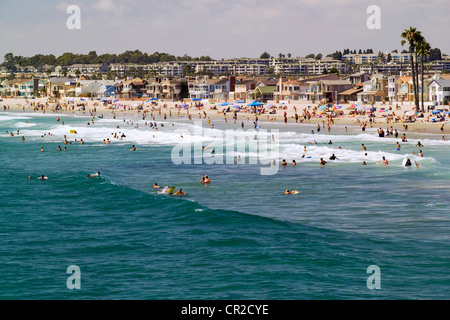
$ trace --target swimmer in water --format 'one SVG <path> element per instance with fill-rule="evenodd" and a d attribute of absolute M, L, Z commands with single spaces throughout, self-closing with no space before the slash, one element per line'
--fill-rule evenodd
<path fill-rule="evenodd" d="M 281 164 L 282 166 L 286 166 L 287 164 L 285 159 L 284 158 Z"/>
<path fill-rule="evenodd" d="M 44 148 L 45 147 L 41 146 L 41 152 L 44 152 Z"/>
<path fill-rule="evenodd" d="M 182 192 L 182 189 L 181 188 L 176 192 L 171 195 L 187 195 L 187 193 L 186 192 Z"/>
<path fill-rule="evenodd" d="M 43 175 L 42 174 L 40 178 L 37 179 L 42 180 L 48 180 L 48 177 L 47 177 Z"/>
<path fill-rule="evenodd" d="M 285 194 L 286 195 L 295 194 L 295 193 L 293 190 L 292 192 L 288 189 L 286 189 Z"/>
<path fill-rule="evenodd" d="M 363 166 L 367 165 L 365 161 L 364 160 L 362 164 Z"/>
<path fill-rule="evenodd" d="M 153 188 L 156 189 L 161 189 L 161 187 L 156 183 L 155 182 Z"/>
<path fill-rule="evenodd" d="M 385 166 L 389 166 L 387 165 L 389 164 L 387 159 L 386 159 L 384 155 L 382 158 L 382 161 L 381 161 Z"/>
<path fill-rule="evenodd" d="M 136 148 L 133 144 L 131 151 L 136 151 Z"/>
<path fill-rule="evenodd" d="M 423 157 L 424 156 L 422 152 L 422 151 L 421 149 L 417 155 L 419 157 Z"/>
<path fill-rule="evenodd" d="M 91 178 L 100 176 L 100 172 L 96 172 L 98 173 L 88 175 L 87 178 Z"/>
<path fill-rule="evenodd" d="M 411 160 L 408 158 L 405 164 L 405 167 L 409 167 L 412 166 Z"/>
<path fill-rule="evenodd" d="M 296 161 L 294 160 L 292 160 L 292 165 L 295 166 L 296 166 Z"/>
<path fill-rule="evenodd" d="M 398 141 L 397 143 L 397 151 L 400 151 L 401 147 Z"/>
<path fill-rule="evenodd" d="M 325 166 L 327 163 L 322 157 L 320 160 L 320 164 L 321 166 Z"/>
<path fill-rule="evenodd" d="M 416 146 L 417 147 L 424 147 L 424 145 L 420 143 L 422 142 L 419 141 Z"/>

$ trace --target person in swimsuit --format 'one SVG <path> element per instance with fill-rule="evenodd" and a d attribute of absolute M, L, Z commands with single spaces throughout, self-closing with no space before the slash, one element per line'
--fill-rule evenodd
<path fill-rule="evenodd" d="M 181 188 L 176 192 L 171 195 L 187 195 L 187 193 L 186 192 L 182 192 L 182 189 Z"/>

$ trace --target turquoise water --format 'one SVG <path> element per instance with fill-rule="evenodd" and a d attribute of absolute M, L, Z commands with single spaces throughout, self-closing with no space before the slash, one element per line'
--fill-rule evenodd
<path fill-rule="evenodd" d="M 122 119 L 95 119 L 95 124 L 86 126 L 91 117 L 62 115 L 59 124 L 55 114 L 11 113 L 1 112 L 0 117 L 0 160 L 2 167 L 0 178 L 0 299 L 430 299 L 450 299 L 449 204 L 450 142 L 441 140 L 442 135 L 407 133 L 408 140 L 398 153 L 394 138 L 378 138 L 374 128 L 363 133 L 357 126 L 310 135 L 317 125 L 262 124 L 263 129 L 279 129 L 280 159 L 297 160 L 298 165 L 281 168 L 274 176 L 261 176 L 259 165 L 174 165 L 171 159 L 172 147 L 181 140 L 175 129 L 192 130 L 192 123 L 179 118 L 167 119 L 157 132 L 145 126 L 143 120 L 126 123 Z M 66 268 L 75 264 L 81 268 L 81 290 L 68 290 Z M 368 290 L 366 268 L 377 264 L 381 270 L 381 290 Z M 155 182 L 161 185 L 173 185 L 189 193 L 186 198 L 156 194 L 152 187 Z M 65 133 L 70 141 L 81 138 L 87 143 L 67 145 L 68 152 L 57 152 Z M 321 168 L 318 164 L 319 157 L 327 158 L 334 152 L 341 160 Z M 420 162 L 421 168 L 405 168 L 400 165 L 405 155 Z M 416 158 L 411 155 L 419 138 L 424 145 L 425 158 Z M 240 124 L 214 120 L 216 129 L 240 128 Z M 205 173 L 214 181 L 209 187 L 198 183 Z M 388 168 L 376 163 L 384 154 L 390 162 Z M 115 140 L 111 132 L 124 132 L 125 140 Z M 284 189 L 299 190 L 299 195 L 284 196 Z M 101 171 L 101 178 L 87 179 L 87 174 Z M 309 158 L 300 159 L 306 144 Z M 18 130 L 19 136 L 10 137 L 6 132 Z M 45 181 L 36 180 L 42 173 L 50 178 Z M 101 142 L 108 137 L 114 142 L 106 146 Z M 368 156 L 361 150 L 361 142 L 367 146 Z M 77 130 L 78 135 L 69 135 L 70 129 Z M 136 144 L 137 152 L 129 151 Z M 308 145 L 315 139 L 318 145 Z M 360 165 L 364 159 L 369 166 Z M 246 122 L 246 130 L 253 125 Z"/>

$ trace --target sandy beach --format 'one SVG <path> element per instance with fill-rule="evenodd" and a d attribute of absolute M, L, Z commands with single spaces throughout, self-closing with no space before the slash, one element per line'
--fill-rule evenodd
<path fill-rule="evenodd" d="M 295 122 L 295 114 L 298 113 L 298 123 L 321 124 L 326 124 L 329 120 L 327 113 L 317 114 L 318 105 L 304 102 L 298 102 L 286 104 L 275 104 L 269 109 L 264 109 L 264 113 L 254 113 L 251 107 L 246 106 L 252 101 L 247 101 L 240 110 L 233 107 L 235 103 L 229 101 L 232 105 L 227 113 L 227 106 L 219 106 L 222 102 L 203 102 L 201 107 L 196 106 L 196 102 L 186 101 L 158 100 L 153 104 L 147 103 L 143 100 L 139 101 L 121 100 L 113 104 L 104 104 L 98 100 L 87 98 L 65 98 L 55 101 L 44 98 L 36 99 L 4 99 L 0 102 L 0 106 L 3 110 L 16 111 L 28 111 L 51 113 L 75 113 L 101 115 L 107 118 L 124 114 L 140 117 L 144 113 L 162 118 L 170 115 L 180 117 L 195 119 L 207 117 L 213 120 L 233 121 L 234 112 L 237 111 L 237 121 L 255 121 L 256 117 L 260 122 L 284 122 L 285 113 L 289 124 Z M 414 105 L 400 105 L 398 111 L 395 105 L 381 104 L 373 105 L 376 109 L 372 125 L 369 121 L 370 117 L 368 111 L 363 115 L 350 114 L 354 108 L 351 109 L 352 104 L 340 104 L 341 108 L 335 111 L 340 114 L 333 116 L 333 122 L 329 125 L 346 126 L 360 126 L 363 122 L 374 128 L 392 127 L 396 129 L 403 129 L 406 124 L 409 132 L 443 134 L 448 133 L 449 116 L 446 115 L 445 121 L 432 122 L 431 119 L 436 118 L 431 112 L 425 112 L 423 117 L 416 118 L 414 122 L 407 121 L 407 115 L 414 113 Z M 387 121 L 386 112 L 380 112 L 381 109 L 389 110 L 391 106 L 394 117 L 401 116 L 399 121 Z M 309 111 L 313 116 L 306 120 L 303 118 L 304 110 Z M 448 110 L 448 106 L 444 106 L 443 110 Z M 271 115 L 269 111 L 275 111 L 277 112 Z M 365 105 L 367 109 L 372 105 Z M 55 110 L 58 105 L 60 110 Z M 187 107 L 181 107 L 184 103 Z"/>

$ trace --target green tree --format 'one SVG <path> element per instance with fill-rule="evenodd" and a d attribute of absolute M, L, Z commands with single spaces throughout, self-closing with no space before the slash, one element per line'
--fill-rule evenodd
<path fill-rule="evenodd" d="M 312 54 L 308 54 L 305 58 L 309 59 L 310 58 L 314 59 L 316 56 L 315 54 L 311 53 Z"/>
<path fill-rule="evenodd" d="M 260 59 L 268 59 L 272 56 L 267 52 L 263 52 L 265 53 L 261 54 Z"/>
<path fill-rule="evenodd" d="M 416 78 L 416 63 L 415 59 L 416 47 L 416 41 L 420 32 L 416 28 L 410 27 L 409 29 L 405 29 L 401 34 L 401 38 L 404 38 L 401 42 L 402 46 L 408 43 L 409 45 L 410 61 L 412 73 L 414 92 L 416 111 L 419 112 L 420 110 L 418 95 L 417 85 Z"/>
<path fill-rule="evenodd" d="M 318 53 L 315 57 L 315 60 L 321 60 L 323 56 L 320 52 L 319 55 Z"/>
<path fill-rule="evenodd" d="M 422 112 L 426 111 L 425 110 L 424 105 L 424 61 L 431 53 L 431 49 L 432 51 L 430 44 L 423 38 L 417 45 L 417 49 L 419 56 L 420 54 L 421 62 L 421 92 Z"/>

